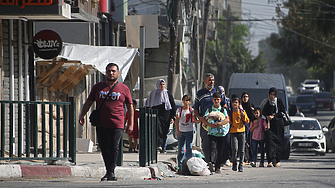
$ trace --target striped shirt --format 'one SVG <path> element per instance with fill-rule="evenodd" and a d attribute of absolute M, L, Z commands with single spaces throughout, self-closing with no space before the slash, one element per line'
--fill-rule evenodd
<path fill-rule="evenodd" d="M 205 88 L 200 89 L 197 93 L 196 95 L 195 102 L 193 107 L 194 109 L 199 111 L 199 115 L 203 117 L 206 111 L 209 107 L 213 106 L 212 97 L 214 92 L 216 92 L 216 88 L 214 86 L 211 91 L 210 91 Z"/>

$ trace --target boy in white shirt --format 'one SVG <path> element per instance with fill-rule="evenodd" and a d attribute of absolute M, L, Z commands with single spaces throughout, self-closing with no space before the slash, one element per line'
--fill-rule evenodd
<path fill-rule="evenodd" d="M 175 124 L 177 132 L 178 140 L 178 153 L 177 157 L 178 163 L 178 167 L 180 168 L 182 164 L 182 162 L 184 155 L 184 144 L 186 145 L 186 149 L 185 158 L 191 158 L 192 156 L 192 152 L 193 130 L 193 126 L 194 122 L 199 123 L 200 121 L 196 119 L 194 112 L 194 108 L 190 107 L 191 97 L 188 95 L 184 95 L 182 99 L 183 105 L 183 106 L 177 109 L 176 112 L 176 117 Z"/>

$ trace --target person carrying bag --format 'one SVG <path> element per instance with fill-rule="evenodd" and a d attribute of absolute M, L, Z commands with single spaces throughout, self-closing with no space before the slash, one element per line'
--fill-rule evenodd
<path fill-rule="evenodd" d="M 89 117 L 91 125 L 94 126 L 98 126 L 100 123 L 100 112 L 103 105 L 107 98 L 107 97 L 112 91 L 118 83 L 117 81 L 107 94 L 103 101 L 102 102 L 99 108 L 100 109 L 94 110 L 93 110 Z"/>

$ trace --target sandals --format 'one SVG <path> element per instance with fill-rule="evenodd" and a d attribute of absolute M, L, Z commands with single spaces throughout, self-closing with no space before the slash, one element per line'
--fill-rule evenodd
<path fill-rule="evenodd" d="M 267 167 L 273 167 L 273 164 L 272 163 L 268 163 Z"/>
<path fill-rule="evenodd" d="M 280 162 L 279 162 L 277 163 L 276 163 L 275 167 L 280 167 Z"/>

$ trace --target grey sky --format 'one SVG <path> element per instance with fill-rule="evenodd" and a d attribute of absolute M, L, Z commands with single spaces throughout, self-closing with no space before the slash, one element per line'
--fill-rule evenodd
<path fill-rule="evenodd" d="M 245 19 L 269 19 L 276 18 L 275 7 L 277 6 L 276 4 L 276 0 L 242 0 L 242 18 Z M 257 56 L 259 52 L 258 51 L 258 41 L 267 37 L 271 35 L 270 34 L 274 32 L 278 33 L 278 30 L 276 22 L 272 21 L 248 21 L 250 22 L 244 22 L 249 28 L 250 26 L 250 36 L 251 37 L 246 40 L 246 45 L 252 52 L 252 56 Z"/>

